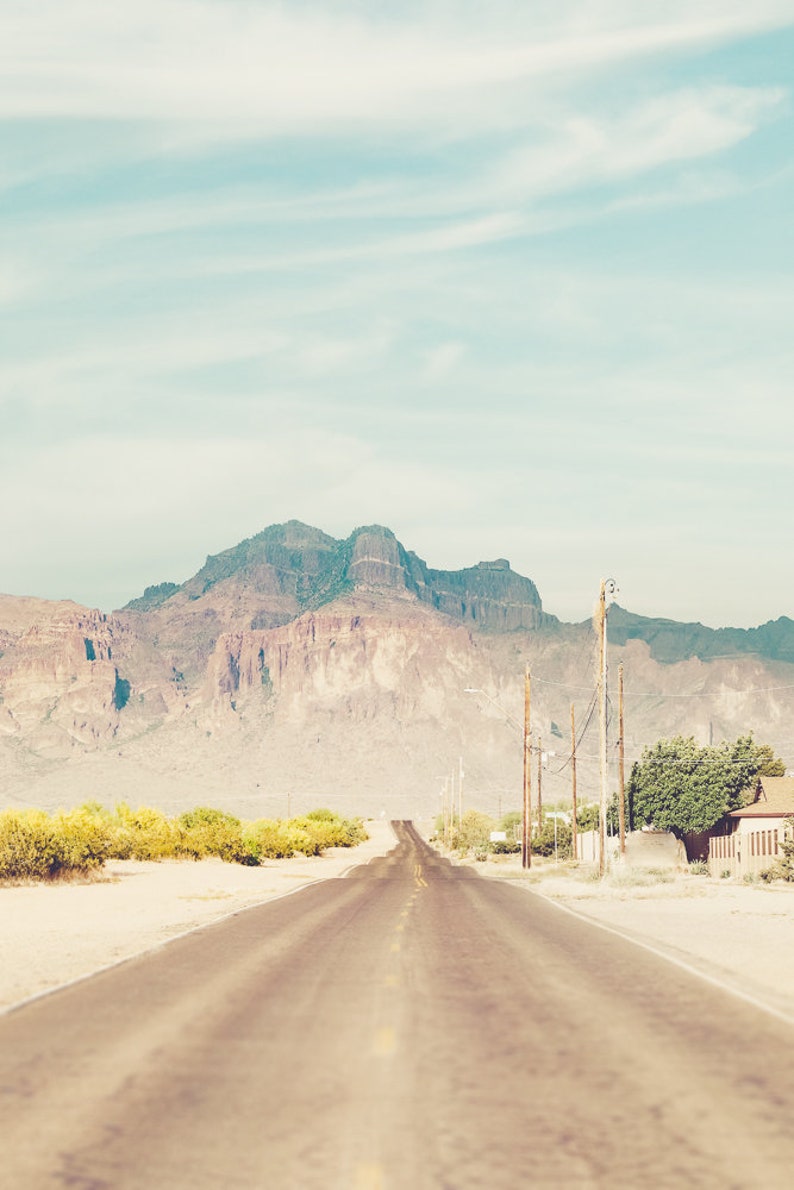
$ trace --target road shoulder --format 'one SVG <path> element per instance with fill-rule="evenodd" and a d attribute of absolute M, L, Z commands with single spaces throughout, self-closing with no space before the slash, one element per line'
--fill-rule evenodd
<path fill-rule="evenodd" d="M 597 925 L 613 931 L 660 954 L 745 998 L 756 1002 L 794 1022 L 794 886 L 741 885 L 678 872 L 663 883 L 642 885 L 600 883 L 553 876 L 530 879 L 491 864 L 476 864 L 476 870 L 486 878 L 504 879 Z"/>

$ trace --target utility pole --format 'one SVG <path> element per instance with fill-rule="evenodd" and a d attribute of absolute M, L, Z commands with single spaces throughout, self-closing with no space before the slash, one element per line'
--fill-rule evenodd
<path fill-rule="evenodd" d="M 537 765 L 537 791 L 538 795 L 537 800 L 538 826 L 538 831 L 541 832 L 543 828 L 542 809 L 542 755 L 541 736 L 539 735 L 537 739 L 537 748 L 538 752 Z"/>
<path fill-rule="evenodd" d="M 523 751 L 523 796 L 522 819 L 522 868 L 528 870 L 531 866 L 531 775 L 530 736 L 531 714 L 531 683 L 529 665 L 525 669 L 524 698 Z"/>
<path fill-rule="evenodd" d="M 575 862 L 578 858 L 578 838 L 577 815 L 577 785 L 576 762 L 576 742 L 574 705 L 572 701 L 570 709 L 571 725 L 571 762 L 572 784 L 572 856 Z"/>
<path fill-rule="evenodd" d="M 599 658 L 599 681 L 598 685 L 600 753 L 600 802 L 599 825 L 599 876 L 604 877 L 607 865 L 606 842 L 608 764 L 607 759 L 607 596 L 613 597 L 617 589 L 614 579 L 601 580 L 598 613 Z"/>
<path fill-rule="evenodd" d="M 456 809 L 457 809 L 456 798 L 456 774 L 454 768 L 450 776 L 450 830 L 451 840 L 455 833 Z M 458 836 L 459 834 L 460 825 L 458 820 Z"/>
<path fill-rule="evenodd" d="M 625 857 L 626 840 L 625 817 L 625 794 L 624 765 L 625 759 L 624 736 L 624 695 L 623 688 L 624 668 L 621 663 L 618 670 L 619 680 L 619 780 L 618 784 L 619 802 L 619 818 L 620 852 L 621 859 Z"/>
<path fill-rule="evenodd" d="M 454 829 L 455 813 L 455 776 L 453 770 L 449 778 L 449 811 L 450 837 Z"/>
<path fill-rule="evenodd" d="M 464 777 L 463 760 L 462 755 L 459 759 L 458 792 L 458 813 L 459 829 L 462 829 L 463 805 L 463 781 Z"/>

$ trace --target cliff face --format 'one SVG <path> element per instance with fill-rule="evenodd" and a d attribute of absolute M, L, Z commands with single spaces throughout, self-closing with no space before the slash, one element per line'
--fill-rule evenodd
<path fill-rule="evenodd" d="M 130 685 L 118 670 L 114 655 L 116 640 L 112 621 L 105 614 L 73 605 L 60 605 L 55 614 L 35 621 L 18 634 L 6 629 L 0 667 L 3 714 L 0 718 L 0 730 L 7 735 L 25 736 L 48 754 L 62 755 L 73 745 L 89 746 L 112 737 L 118 727 L 120 713 L 129 701 Z"/>
<path fill-rule="evenodd" d="M 590 625 L 563 625 L 543 611 L 537 589 L 502 558 L 457 571 L 433 570 L 381 526 L 362 527 L 343 542 L 291 521 L 210 559 L 188 583 L 159 585 L 111 617 L 75 604 L 0 597 L 0 799 L 50 805 L 123 797 L 177 808 L 208 801 L 247 814 L 284 813 L 288 794 L 293 810 L 327 802 L 353 813 L 434 814 L 443 780 L 464 761 L 469 802 L 493 812 L 515 806 L 520 788 L 524 666 L 531 666 L 533 756 L 544 754 L 544 797 L 556 800 L 569 792 L 570 705 L 575 702 L 578 731 L 587 721 L 594 680 L 594 643 Z M 775 658 L 733 650 L 730 656 L 692 656 L 692 647 L 717 649 L 713 638 L 688 630 L 676 638 L 670 622 L 648 622 L 613 607 L 608 625 L 613 688 L 619 662 L 626 668 L 626 763 L 658 737 L 680 733 L 719 740 L 752 730 L 792 762 L 791 722 L 794 715 L 794 663 L 786 659 L 786 621 L 756 632 L 753 643 L 774 640 Z M 586 735 L 577 761 L 580 797 L 597 796 L 597 740 Z"/>

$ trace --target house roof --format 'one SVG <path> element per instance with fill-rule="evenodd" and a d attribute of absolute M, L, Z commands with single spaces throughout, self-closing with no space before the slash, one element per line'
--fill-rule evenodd
<path fill-rule="evenodd" d="M 729 816 L 733 818 L 750 817 L 781 817 L 794 815 L 794 777 L 760 777 L 758 784 L 755 801 L 749 805 L 731 812 Z"/>

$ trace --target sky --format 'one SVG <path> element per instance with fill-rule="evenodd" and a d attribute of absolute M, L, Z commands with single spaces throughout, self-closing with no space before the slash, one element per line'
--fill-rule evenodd
<path fill-rule="evenodd" d="M 619 603 L 640 614 L 747 627 L 794 612 L 794 554 L 791 543 L 794 341 L 794 0 L 427 0 L 390 5 L 369 0 L 37 0 L 0 0 L 0 591 L 117 608 L 155 582 L 187 580 L 206 558 L 273 524 L 296 517 L 342 539 L 360 524 L 383 523 L 434 568 L 457 568 L 500 556 L 537 583 L 546 610 L 571 621 L 589 616 L 603 577 L 617 580 Z"/>

